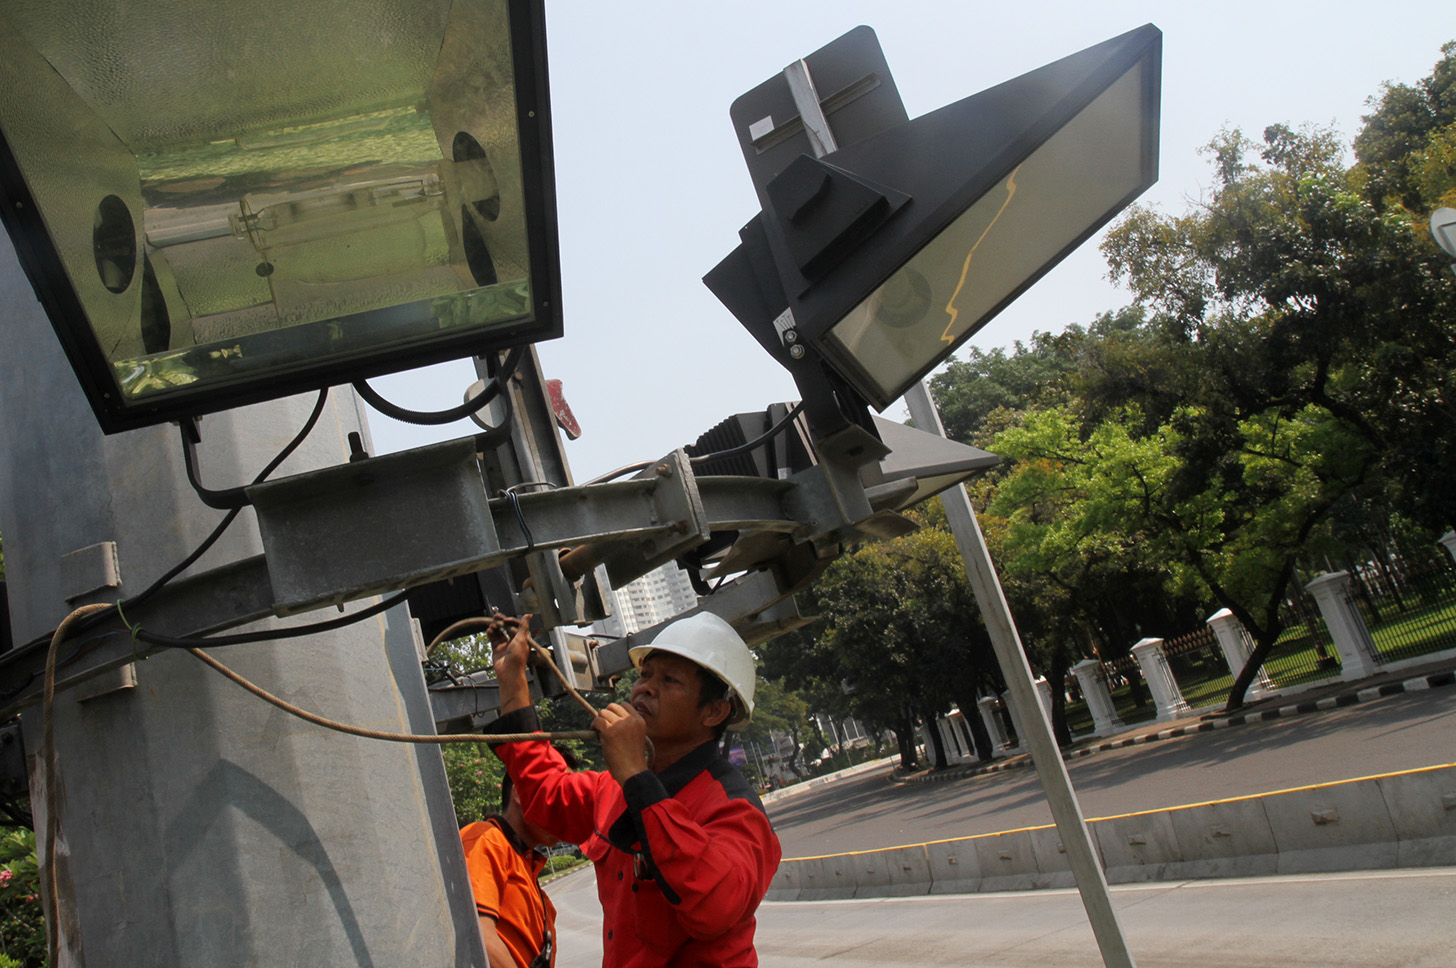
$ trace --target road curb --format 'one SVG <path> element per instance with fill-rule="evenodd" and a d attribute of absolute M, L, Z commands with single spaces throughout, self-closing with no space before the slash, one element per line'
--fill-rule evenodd
<path fill-rule="evenodd" d="M 1154 732 L 1112 740 L 1092 746 L 1063 751 L 1062 759 L 1068 761 L 1104 752 L 1255 722 L 1262 722 L 1336 709 L 1400 694 L 1456 685 L 1456 670 L 1450 670 L 1354 690 L 1334 696 L 1286 705 L 1262 711 L 1207 719 Z M 892 773 L 889 780 L 896 783 L 929 783 L 963 779 L 1033 766 L 1029 755 L 1021 754 L 1012 759 L 983 765 L 955 767 L 939 772 L 898 776 Z"/>
<path fill-rule="evenodd" d="M 1085 821 L 1109 884 L 1341 871 L 1452 866 L 1456 861 L 1456 763 L 1091 819 Z M 1075 882 L 1056 826 L 1042 825 L 912 845 L 782 860 L 766 898 L 781 901 L 1001 892 L 1073 887 Z"/>

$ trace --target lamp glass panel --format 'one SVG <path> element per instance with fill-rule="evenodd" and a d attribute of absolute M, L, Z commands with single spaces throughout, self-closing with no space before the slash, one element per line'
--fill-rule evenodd
<path fill-rule="evenodd" d="M 0 0 L 0 123 L 121 398 L 129 402 L 250 381 L 335 359 L 374 358 L 450 335 L 518 327 L 534 317 L 510 25 L 506 0 L 289 0 L 240 0 L 201 4 L 188 0 L 109 5 L 104 18 L 85 0 Z"/>
<path fill-rule="evenodd" d="M 824 335 L 826 349 L 834 360 L 848 364 L 886 403 L 896 398 L 954 348 L 983 326 L 1009 297 L 1091 227 L 1097 225 L 1141 187 L 1147 134 L 1144 115 L 1144 61 L 1112 84 L 902 266 Z"/>

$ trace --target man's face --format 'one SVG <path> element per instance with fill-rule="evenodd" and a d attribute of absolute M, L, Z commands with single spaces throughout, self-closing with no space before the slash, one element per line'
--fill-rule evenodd
<path fill-rule="evenodd" d="M 699 707 L 702 684 L 697 667 L 693 662 L 670 653 L 656 651 L 648 654 L 641 663 L 640 677 L 632 689 L 631 702 L 646 722 L 648 737 L 655 741 L 699 739 L 704 742 L 714 738 L 716 724 L 725 718 L 730 708 L 726 700 L 718 700 Z"/>

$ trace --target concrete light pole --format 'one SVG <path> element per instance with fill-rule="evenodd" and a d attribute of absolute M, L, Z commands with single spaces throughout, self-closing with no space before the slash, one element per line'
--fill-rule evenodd
<path fill-rule="evenodd" d="M 158 654 L 59 694 L 53 707 L 59 775 L 47 778 L 36 762 L 41 733 L 39 704 L 22 713 L 34 817 L 42 830 L 48 801 L 60 811 L 58 874 L 62 965 L 383 965 L 482 966 L 485 962 L 440 754 L 435 747 L 410 747 L 339 736 L 294 719 L 246 694 L 183 652 Z M 185 479 L 178 430 L 166 425 L 103 437 L 6 238 L 0 242 L 0 317 L 5 319 L 6 349 L 0 358 L 0 532 L 4 535 L 12 626 L 17 644 L 45 634 L 79 603 L 116 600 L 141 590 L 200 543 L 222 516 L 199 503 Z M 383 729 L 427 733 L 434 728 L 407 613 L 402 606 L 339 633 L 217 650 L 219 658 L 265 687 L 326 716 Z M 315 401 L 293 398 L 206 418 L 202 423 L 204 483 L 217 487 L 245 483 L 297 432 Z M 346 460 L 348 432 L 368 433 L 351 392 L 336 392 L 316 430 L 279 473 L 296 472 Z M 260 554 L 258 531 L 249 510 L 193 571 Z"/>

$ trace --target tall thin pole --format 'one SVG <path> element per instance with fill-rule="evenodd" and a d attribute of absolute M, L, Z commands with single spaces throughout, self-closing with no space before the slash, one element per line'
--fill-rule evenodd
<path fill-rule="evenodd" d="M 973 510 L 963 487 L 956 486 L 941 494 L 949 522 L 1008 687 L 1008 698 L 1020 728 L 1030 734 L 1024 737 L 1041 780 L 1086 911 L 1107 968 L 1136 968 L 1111 902 L 1109 889 L 1058 747 L 1040 703 L 1032 674 Z M 805 60 L 800 60 L 786 67 L 783 72 L 816 158 L 836 150 L 836 143 Z M 939 414 L 924 382 L 919 382 L 904 396 L 918 429 L 945 437 Z"/>
<path fill-rule="evenodd" d="M 1134 963 L 1111 901 L 1108 885 L 1059 749 L 1037 692 L 1033 676 L 971 503 L 962 485 L 941 493 L 942 502 L 1008 688 L 1007 695 L 1046 794 L 1053 817 L 1092 928 L 1107 968 L 1134 968 Z M 925 383 L 920 381 L 904 395 L 917 429 L 944 437 L 944 427 Z"/>

